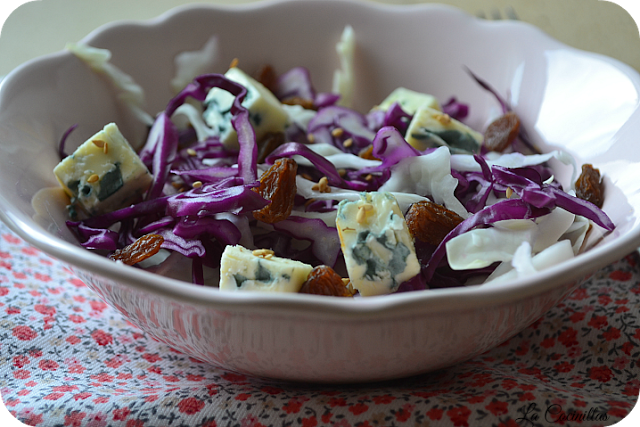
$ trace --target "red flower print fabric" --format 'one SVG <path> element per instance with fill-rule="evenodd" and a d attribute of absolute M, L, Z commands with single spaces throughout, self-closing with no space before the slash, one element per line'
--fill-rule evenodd
<path fill-rule="evenodd" d="M 72 275 L 65 265 L 25 243 L 0 222 L 0 332 L 1 366 L 0 392 L 5 406 L 14 417 L 26 425 L 48 427 L 220 427 L 323 426 L 346 427 L 456 426 L 511 427 L 568 426 L 610 426 L 626 417 L 636 404 L 640 390 L 640 257 L 636 252 L 598 272 L 545 315 L 516 336 L 488 352 L 459 365 L 420 376 L 373 384 L 339 385 L 292 384 L 248 377 L 205 364 L 178 352 L 144 334 Z"/>

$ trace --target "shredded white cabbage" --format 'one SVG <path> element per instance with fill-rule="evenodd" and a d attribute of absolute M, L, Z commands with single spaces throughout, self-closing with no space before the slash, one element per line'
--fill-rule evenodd
<path fill-rule="evenodd" d="M 563 240 L 568 241 L 574 255 L 578 254 L 580 247 L 588 229 L 588 220 L 577 216 L 561 208 L 557 208 L 548 214 L 536 220 L 522 219 L 499 221 L 493 224 L 492 228 L 474 229 L 455 237 L 446 243 L 446 251 L 449 264 L 455 270 L 467 270 L 487 267 L 496 262 L 503 262 L 502 266 L 498 268 L 498 274 L 505 269 L 509 269 L 510 261 L 522 256 L 522 244 L 527 242 L 529 254 L 539 254 Z"/>
<path fill-rule="evenodd" d="M 149 126 L 153 125 L 154 121 L 153 117 L 143 109 L 144 101 L 144 89 L 134 81 L 132 77 L 121 70 L 109 62 L 111 58 L 111 50 L 103 49 L 92 47 L 82 43 L 70 43 L 65 47 L 77 57 L 85 62 L 93 70 L 97 73 L 106 76 L 116 89 L 118 93 L 118 97 L 129 109 L 135 116 L 145 124 Z"/>
<path fill-rule="evenodd" d="M 533 256 L 530 242 L 524 241 L 514 254 L 514 256 L 510 263 L 506 262 L 499 265 L 487 279 L 484 285 L 498 285 L 507 281 L 523 277 L 528 277 L 535 273 L 554 266 L 573 258 L 574 254 L 570 240 L 562 240 Z"/>
<path fill-rule="evenodd" d="M 446 243 L 447 260 L 453 270 L 467 270 L 487 267 L 496 262 L 510 261 L 522 242 L 533 242 L 538 234 L 538 228 L 534 222 L 529 220 L 506 220 L 497 222 L 490 228 L 472 230 L 455 237 Z"/>
<path fill-rule="evenodd" d="M 344 200 L 355 201 L 360 200 L 361 191 L 345 189 L 329 186 L 330 192 L 325 193 L 312 189 L 317 183 L 306 179 L 298 175 L 296 179 L 298 194 L 307 199 L 326 200 L 334 200 L 339 201 Z M 429 200 L 428 198 L 415 194 L 396 192 L 390 192 L 396 199 L 401 210 L 405 213 L 412 204 L 421 201 Z"/>
<path fill-rule="evenodd" d="M 215 131 L 208 126 L 206 124 L 202 118 L 202 112 L 192 104 L 184 103 L 177 108 L 171 118 L 174 123 L 181 128 L 185 128 L 191 125 L 195 130 L 198 140 L 203 140 L 210 136 L 216 135 Z"/>
<path fill-rule="evenodd" d="M 382 162 L 378 160 L 365 159 L 354 154 L 345 152 L 330 144 L 325 143 L 311 144 L 307 147 L 310 149 L 332 163 L 337 169 L 346 168 L 363 169 L 361 168 L 379 166 Z M 307 166 L 312 166 L 313 164 L 309 160 L 302 156 L 296 155 L 294 159 L 298 165 Z"/>
<path fill-rule="evenodd" d="M 490 152 L 486 154 L 486 161 L 489 166 L 500 166 L 508 168 L 517 168 L 542 164 L 553 158 L 555 158 L 564 164 L 572 166 L 573 168 L 572 182 L 574 182 L 577 172 L 577 166 L 573 157 L 564 151 L 559 150 L 555 150 L 544 154 L 526 155 L 516 152 L 504 154 L 495 152 Z M 451 157 L 451 166 L 456 170 L 463 172 L 480 172 L 481 168 L 472 155 L 466 154 L 453 154 Z"/>
<path fill-rule="evenodd" d="M 349 25 L 344 28 L 340 41 L 336 44 L 336 50 L 339 56 L 341 68 L 334 71 L 333 86 L 332 91 L 341 95 L 338 105 L 350 107 L 352 102 L 354 78 L 354 64 L 355 38 L 353 28 Z"/>
<path fill-rule="evenodd" d="M 426 155 L 404 158 L 391 168 L 391 176 L 387 182 L 381 186 L 378 191 L 385 192 L 395 192 L 408 193 L 431 196 L 434 202 L 443 205 L 463 218 L 467 218 L 469 214 L 465 207 L 456 197 L 454 193 L 459 181 L 451 175 L 451 155 L 448 147 L 440 147 Z"/>
<path fill-rule="evenodd" d="M 598 234 L 602 234 L 602 231 L 597 227 L 593 227 L 591 221 L 582 216 L 576 216 L 575 220 L 563 236 L 564 239 L 571 241 L 574 253 L 576 255 L 581 252 L 588 232 L 589 232 L 593 235 Z"/>
<path fill-rule="evenodd" d="M 205 140 L 209 137 L 217 135 L 216 131 L 208 126 L 204 121 L 202 117 L 202 112 L 197 108 L 191 104 L 187 103 L 184 103 L 177 108 L 171 118 L 176 125 L 182 128 L 186 128 L 190 124 L 195 131 L 199 141 Z"/>
<path fill-rule="evenodd" d="M 174 60 L 176 68 L 176 74 L 170 83 L 174 93 L 178 93 L 197 76 L 204 74 L 208 71 L 212 70 L 215 64 L 219 54 L 218 39 L 216 36 L 211 36 L 201 50 L 193 51 L 187 51 L 177 54 Z"/>
<path fill-rule="evenodd" d="M 534 253 L 537 253 L 551 246 L 561 239 L 574 222 L 577 216 L 561 208 L 557 207 L 548 214 L 537 219 L 538 235 L 533 248 Z"/>
<path fill-rule="evenodd" d="M 287 114 L 290 122 L 295 124 L 301 129 L 306 132 L 310 121 L 317 113 L 315 110 L 306 109 L 300 105 L 296 105 L 280 104 Z"/>

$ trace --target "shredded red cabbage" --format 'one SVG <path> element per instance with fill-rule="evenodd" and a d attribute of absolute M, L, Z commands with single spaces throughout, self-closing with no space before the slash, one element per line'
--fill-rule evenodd
<path fill-rule="evenodd" d="M 340 106 L 329 106 L 319 110 L 312 120 L 308 124 L 308 133 L 313 136 L 314 142 L 331 144 L 347 152 L 357 153 L 364 148 L 370 145 L 376 133 L 369 128 L 366 116 L 352 109 Z M 340 134 L 333 133 L 337 129 L 341 129 Z M 350 145 L 344 142 L 348 140 L 352 141 Z"/>
<path fill-rule="evenodd" d="M 277 80 L 274 93 L 278 99 L 282 101 L 291 98 L 298 98 L 315 101 L 316 97 L 316 92 L 312 85 L 310 73 L 306 67 L 295 67 L 280 75 Z"/>
<path fill-rule="evenodd" d="M 65 131 L 60 139 L 59 143 L 58 144 L 58 155 L 60 160 L 62 160 L 68 156 L 65 151 L 65 148 L 66 142 L 71 133 L 76 129 L 78 125 L 74 124 Z"/>

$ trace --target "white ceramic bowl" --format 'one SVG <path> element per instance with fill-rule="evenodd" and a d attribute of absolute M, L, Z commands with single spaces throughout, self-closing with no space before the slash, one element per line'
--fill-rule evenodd
<path fill-rule="evenodd" d="M 300 64 L 309 67 L 318 90 L 329 90 L 334 69 L 340 65 L 334 48 L 346 24 L 353 26 L 356 37 L 356 107 L 364 112 L 399 85 L 430 93 L 444 100 L 453 94 L 471 105 L 470 124 L 481 127 L 496 110 L 496 100 L 470 79 L 464 67 L 468 67 L 506 96 L 537 144 L 545 150 L 564 148 L 581 163 L 594 163 L 606 177 L 606 211 L 618 228 L 592 249 L 570 261 L 527 278 L 496 287 L 486 286 L 434 290 L 353 300 L 293 294 L 227 294 L 117 264 L 81 248 L 65 226 L 65 207 L 42 198 L 39 190 L 57 185 L 51 170 L 57 163 L 56 143 L 67 128 L 75 122 L 80 125 L 68 141 L 70 146 L 79 144 L 109 121 L 116 121 L 128 136 L 145 131 L 120 108 L 108 83 L 66 51 L 29 62 L 5 78 L 0 88 L 0 207 L 0 218 L 28 242 L 67 263 L 83 281 L 143 330 L 186 354 L 232 370 L 259 376 L 302 381 L 345 382 L 383 380 L 421 373 L 464 361 L 499 344 L 543 315 L 589 274 L 633 251 L 640 243 L 640 152 L 637 137 L 640 133 L 640 113 L 637 109 L 640 79 L 635 71 L 614 60 L 561 45 L 533 27 L 519 22 L 486 22 L 449 7 L 434 5 L 393 7 L 361 2 L 303 1 L 260 3 L 236 8 L 190 7 L 177 9 L 150 22 L 122 22 L 102 27 L 84 39 L 89 45 L 112 50 L 112 63 L 129 74 L 146 90 L 148 113 L 160 111 L 172 95 L 169 83 L 175 71 L 173 60 L 178 52 L 199 50 L 209 37 L 217 34 L 221 51 L 216 71 L 221 73 L 236 56 L 247 70 L 269 62 L 281 71 Z"/>

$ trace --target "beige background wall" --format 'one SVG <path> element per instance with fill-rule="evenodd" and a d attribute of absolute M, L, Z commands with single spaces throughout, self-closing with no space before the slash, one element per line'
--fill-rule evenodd
<path fill-rule="evenodd" d="M 191 3 L 237 4 L 253 2 L 257 0 L 68 0 L 41 0 L 27 3 L 15 10 L 7 19 L 0 35 L 0 76 L 4 75 L 20 64 L 34 57 L 63 49 L 66 43 L 77 41 L 97 27 L 110 21 L 124 19 L 151 19 L 173 7 Z M 602 53 L 620 60 L 640 71 L 640 40 L 636 23 L 626 10 L 616 4 L 598 0 L 442 0 L 437 2 L 458 6 L 473 15 L 483 15 L 490 19 L 496 14 L 504 16 L 514 13 L 520 20 L 534 24 L 559 40 L 578 48 Z M 382 3 L 423 3 L 425 0 L 366 0 Z"/>

